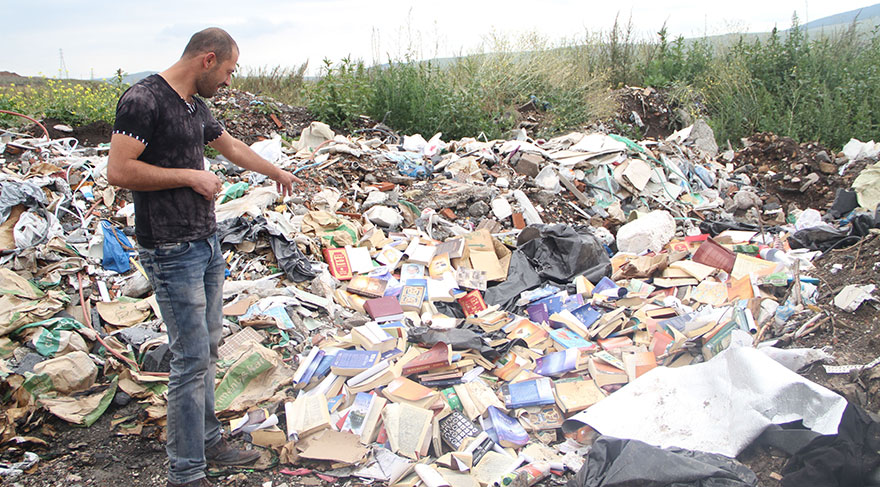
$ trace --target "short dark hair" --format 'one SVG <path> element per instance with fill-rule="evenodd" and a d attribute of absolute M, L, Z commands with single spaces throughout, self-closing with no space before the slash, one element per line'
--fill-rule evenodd
<path fill-rule="evenodd" d="M 215 27 L 211 27 L 195 33 L 191 38 L 185 48 L 182 57 L 184 58 L 210 52 L 214 52 L 220 62 L 224 61 L 231 57 L 234 52 L 238 52 L 238 47 L 235 41 L 225 30 Z"/>

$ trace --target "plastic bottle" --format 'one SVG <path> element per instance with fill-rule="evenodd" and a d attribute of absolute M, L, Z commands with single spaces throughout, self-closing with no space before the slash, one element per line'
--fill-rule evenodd
<path fill-rule="evenodd" d="M 790 267 L 793 263 L 791 257 L 787 255 L 787 253 L 782 250 L 774 248 L 764 248 L 759 251 L 760 257 L 766 260 L 774 262 L 781 263 L 787 267 Z"/>
<path fill-rule="evenodd" d="M 502 487 L 512 486 L 519 476 L 523 478 L 523 483 L 518 484 L 516 487 L 520 487 L 531 486 L 540 481 L 549 475 L 551 468 L 550 464 L 546 462 L 533 462 L 520 467 L 514 471 L 504 475 L 495 485 Z"/>

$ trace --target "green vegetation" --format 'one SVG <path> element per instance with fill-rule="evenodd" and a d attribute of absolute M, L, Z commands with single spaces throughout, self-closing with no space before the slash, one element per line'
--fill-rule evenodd
<path fill-rule="evenodd" d="M 118 98 L 127 87 L 122 81 L 122 73 L 118 72 L 115 80 L 111 82 L 47 79 L 42 79 L 24 84 L 11 83 L 0 87 L 0 109 L 40 118 L 47 117 L 57 119 L 67 124 L 77 126 L 96 121 L 104 121 L 112 124 L 115 117 L 115 109 Z M 25 121 L 20 118 L 0 113 L 0 125 L 21 125 Z"/>
<path fill-rule="evenodd" d="M 539 136 L 546 136 L 608 118 L 616 108 L 612 90 L 625 85 L 664 88 L 682 109 L 707 118 L 720 143 L 736 142 L 756 131 L 771 131 L 803 141 L 816 140 L 839 149 L 849 138 L 876 139 L 880 125 L 880 31 L 857 28 L 856 24 L 835 33 L 809 36 L 794 17 L 790 29 L 765 35 L 737 35 L 689 40 L 671 37 L 664 25 L 652 40 L 637 39 L 631 23 L 616 21 L 610 30 L 552 44 L 535 35 L 526 35 L 514 41 L 497 37 L 481 52 L 449 59 L 418 61 L 413 49 L 381 66 L 367 67 L 362 61 L 346 58 L 337 63 L 325 60 L 315 81 L 303 77 L 307 66 L 250 69 L 233 79 L 233 87 L 265 97 L 267 103 L 251 109 L 267 115 L 278 110 L 271 100 L 308 107 L 318 119 L 337 127 L 356 128 L 359 115 L 366 115 L 404 133 L 421 133 L 426 137 L 442 131 L 447 139 L 484 134 L 489 138 L 505 136 L 523 118 L 516 109 L 533 99 L 543 128 Z M 95 120 L 112 121 L 116 99 L 124 86 L 119 78 L 115 84 L 48 80 L 21 87 L 0 82 L 0 107 L 38 117 L 51 116 L 75 125 Z M 0 124 L 21 123 L 6 117 L 0 117 Z"/>

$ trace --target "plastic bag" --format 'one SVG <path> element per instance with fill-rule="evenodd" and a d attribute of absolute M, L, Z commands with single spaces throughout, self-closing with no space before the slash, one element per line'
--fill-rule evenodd
<path fill-rule="evenodd" d="M 101 220 L 101 226 L 104 234 L 103 245 L 103 256 L 102 265 L 105 269 L 114 271 L 120 273 L 127 273 L 130 269 L 130 252 L 135 250 L 128 238 L 121 231 L 117 229 L 107 220 Z"/>
<path fill-rule="evenodd" d="M 252 150 L 265 159 L 270 162 L 273 163 L 277 162 L 283 155 L 281 148 L 282 144 L 280 135 L 276 135 L 274 138 L 255 142 L 250 146 Z"/>

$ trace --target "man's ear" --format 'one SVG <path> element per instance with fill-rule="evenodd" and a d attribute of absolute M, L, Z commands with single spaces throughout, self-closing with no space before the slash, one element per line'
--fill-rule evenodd
<path fill-rule="evenodd" d="M 215 52 L 209 52 L 204 54 L 202 58 L 202 64 L 204 69 L 210 69 L 213 65 L 217 63 L 217 58 Z"/>

